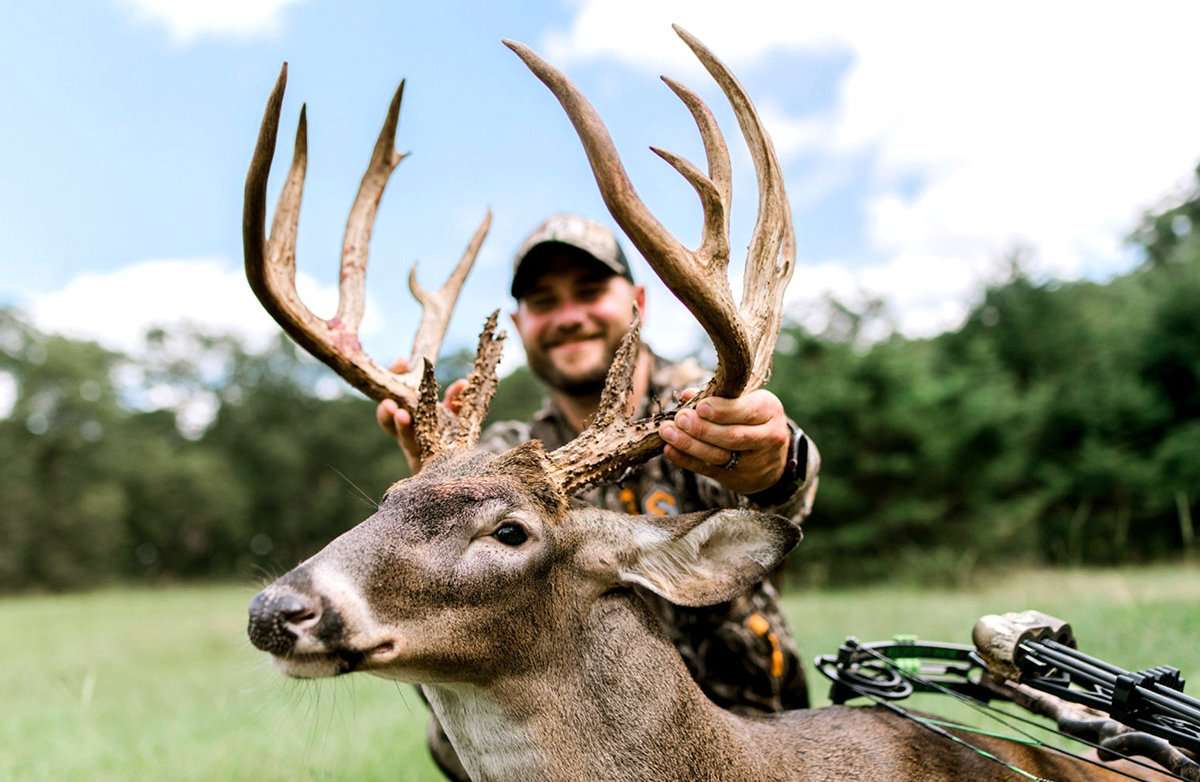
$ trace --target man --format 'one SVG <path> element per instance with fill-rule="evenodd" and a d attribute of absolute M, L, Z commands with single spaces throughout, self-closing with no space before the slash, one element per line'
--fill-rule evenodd
<path fill-rule="evenodd" d="M 531 422 L 502 422 L 491 425 L 480 438 L 480 447 L 499 452 L 531 439 L 540 439 L 549 451 L 573 439 L 597 408 L 607 372 L 636 309 L 646 314 L 645 289 L 635 284 L 626 259 L 614 234 L 602 225 L 574 215 L 553 215 L 527 238 L 516 255 L 511 290 L 518 306 L 511 319 L 523 342 L 529 367 L 549 388 L 549 399 Z M 632 514 L 672 514 L 710 508 L 752 505 L 798 520 L 808 514 L 816 489 L 819 457 L 813 444 L 789 421 L 777 397 L 763 388 L 736 399 L 710 398 L 661 425 L 664 453 L 624 476 L 619 483 L 593 487 L 578 497 L 589 504 Z M 803 672 L 771 584 L 765 581 L 731 603 L 700 609 L 675 607 L 649 592 L 642 595 L 660 617 L 695 679 L 716 704 L 743 712 L 770 713 L 809 705 Z M 631 411 L 640 417 L 690 397 L 707 378 L 696 362 L 668 364 L 643 345 L 634 373 Z M 420 467 L 409 415 L 389 399 L 376 408 L 379 426 L 398 439 L 415 473 Z M 435 758 L 450 777 L 456 777 L 457 761 L 438 728 L 429 735 Z M 466 381 L 448 387 L 445 402 L 453 408 Z M 405 372 L 405 361 L 393 368 Z"/>

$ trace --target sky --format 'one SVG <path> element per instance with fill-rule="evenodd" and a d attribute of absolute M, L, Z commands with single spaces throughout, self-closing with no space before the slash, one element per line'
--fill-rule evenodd
<path fill-rule="evenodd" d="M 1200 27 L 1200 5 L 1180 3 L 879 3 L 574 0 L 415 3 L 312 0 L 98 0 L 91 2 L 4 4 L 0 35 L 0 306 L 16 306 L 38 326 L 136 353 L 145 328 L 185 320 L 262 346 L 277 330 L 249 293 L 241 268 L 241 190 L 266 98 L 284 60 L 289 78 L 271 199 L 283 179 L 299 106 L 308 105 L 309 165 L 298 247 L 301 293 L 319 315 L 332 315 L 343 224 L 393 90 L 408 79 L 396 147 L 413 152 L 394 173 L 379 211 L 371 253 L 364 345 L 382 362 L 407 353 L 418 316 L 404 280 L 414 261 L 426 287 L 438 286 L 488 208 L 494 225 L 459 302 L 445 349 L 471 345 L 487 311 L 512 308 L 506 293 L 513 253 L 525 235 L 552 212 L 573 210 L 612 225 L 573 131 L 555 100 L 499 40 L 522 40 L 566 72 L 604 116 L 637 189 L 664 225 L 690 247 L 698 244 L 701 210 L 690 187 L 646 148 L 659 145 L 702 164 L 703 151 L 690 115 L 658 78 L 663 72 L 695 88 L 714 110 L 730 143 L 735 174 L 732 237 L 734 277 L 755 220 L 754 170 L 724 97 L 670 28 L 675 21 L 703 40 L 737 75 L 758 107 L 783 164 L 797 237 L 798 264 L 788 296 L 790 316 L 812 322 L 828 292 L 852 302 L 881 295 L 901 332 L 919 337 L 954 327 L 1017 248 L 1040 277 L 1106 279 L 1140 260 L 1124 240 L 1146 210 L 1172 202 L 1200 159 L 1200 102 L 1193 99 L 1194 31 Z M 624 240 L 649 293 L 645 339 L 663 354 L 682 355 L 703 342 L 698 327 Z M 505 365 L 521 362 L 519 344 L 510 339 Z"/>

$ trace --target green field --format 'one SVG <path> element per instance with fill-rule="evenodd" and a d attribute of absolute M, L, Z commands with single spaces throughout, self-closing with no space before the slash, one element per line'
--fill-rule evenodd
<path fill-rule="evenodd" d="M 236 586 L 112 590 L 80 595 L 0 599 L 0 623 L 10 638 L 0 652 L 0 694 L 6 715 L 0 722 L 0 780 L 438 780 L 423 748 L 424 708 L 410 688 L 362 675 L 326 682 L 287 682 L 244 640 L 245 607 L 256 587 Z M 793 592 L 787 599 L 788 613 L 806 656 L 833 651 L 847 634 L 871 641 L 904 632 L 935 640 L 966 641 L 974 619 L 985 613 L 1036 607 L 1072 621 L 1083 649 L 1131 669 L 1169 662 L 1200 677 L 1200 569 L 1182 565 L 1135 570 L 1071 572 L 1015 572 L 1003 581 L 965 591 L 886 587 L 832 592 Z M 920 707 L 949 714 L 942 701 L 924 699 Z M 810 678 L 817 694 L 824 694 L 824 681 Z"/>

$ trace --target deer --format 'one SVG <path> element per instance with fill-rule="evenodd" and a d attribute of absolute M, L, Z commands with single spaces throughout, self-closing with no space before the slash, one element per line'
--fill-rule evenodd
<path fill-rule="evenodd" d="M 885 708 L 830 707 L 749 718 L 723 710 L 707 699 L 635 590 L 649 590 L 683 606 L 704 606 L 729 600 L 772 572 L 803 535 L 793 521 L 745 507 L 670 516 L 633 516 L 582 506 L 571 497 L 596 482 L 613 479 L 662 450 L 659 424 L 709 396 L 734 397 L 763 386 L 769 374 L 797 249 L 781 168 L 758 113 L 738 80 L 699 40 L 674 28 L 728 98 L 753 158 L 758 184 L 758 216 L 746 257 L 742 298 L 735 303 L 728 279 L 731 167 L 728 149 L 711 111 L 694 91 L 662 77 L 689 110 L 703 139 L 708 172 L 665 150 L 651 148 L 695 187 L 703 212 L 703 236 L 697 248 L 688 249 L 668 232 L 638 197 L 599 114 L 566 77 L 522 43 L 504 42 L 553 93 L 577 131 L 608 210 L 651 267 L 697 319 L 716 347 L 717 365 L 711 381 L 692 398 L 649 418 L 631 421 L 625 409 L 638 342 L 638 317 L 616 353 L 596 415 L 576 440 L 549 453 L 535 440 L 495 455 L 474 448 L 494 389 L 503 339 L 492 312 L 480 335 L 475 362 L 456 410 L 441 404 L 434 363 L 460 288 L 491 224 L 487 213 L 443 288 L 429 293 L 411 272 L 408 284 L 423 310 L 407 374 L 390 373 L 365 355 L 358 339 L 369 238 L 383 187 L 402 157 L 393 147 L 404 82 L 394 96 L 347 222 L 337 315 L 325 321 L 308 310 L 295 292 L 295 237 L 306 162 L 306 110 L 301 110 L 290 171 L 280 195 L 269 238 L 265 236 L 266 194 L 287 74 L 286 62 L 268 101 L 246 182 L 243 225 L 247 278 L 264 307 L 293 339 L 373 400 L 395 399 L 413 415 L 423 468 L 387 489 L 376 512 L 259 592 L 249 605 L 248 639 L 289 677 L 320 678 L 360 672 L 419 685 L 473 780 L 997 780 L 1013 778 L 996 757 L 1040 777 L 1067 780 L 1119 778 L 1040 749 L 981 735 L 969 739 L 993 760 L 938 737 Z"/>

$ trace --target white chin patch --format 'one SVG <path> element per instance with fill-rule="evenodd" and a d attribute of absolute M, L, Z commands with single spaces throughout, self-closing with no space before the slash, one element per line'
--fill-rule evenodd
<path fill-rule="evenodd" d="M 312 656 L 288 658 L 273 656 L 272 660 L 275 667 L 289 677 L 304 679 L 326 678 L 335 676 L 339 671 L 338 664 L 333 658 Z"/>

